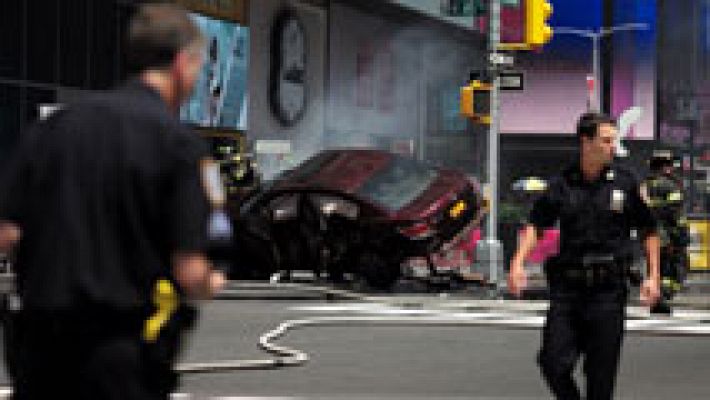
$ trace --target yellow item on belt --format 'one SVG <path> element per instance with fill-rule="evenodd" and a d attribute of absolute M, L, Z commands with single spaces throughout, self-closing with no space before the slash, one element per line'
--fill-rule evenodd
<path fill-rule="evenodd" d="M 662 287 L 667 288 L 675 292 L 679 292 L 682 287 L 680 283 L 673 279 L 668 277 L 664 277 L 662 280 L 661 285 Z"/>
<path fill-rule="evenodd" d="M 683 200 L 683 196 L 681 192 L 679 191 L 675 191 L 670 193 L 669 192 L 667 199 L 668 202 L 680 202 Z"/>
<path fill-rule="evenodd" d="M 145 321 L 143 332 L 143 338 L 147 343 L 152 343 L 156 341 L 160 332 L 178 307 L 178 296 L 173 285 L 169 280 L 163 279 L 159 279 L 155 285 L 153 296 L 153 301 L 157 309 L 153 315 Z"/>

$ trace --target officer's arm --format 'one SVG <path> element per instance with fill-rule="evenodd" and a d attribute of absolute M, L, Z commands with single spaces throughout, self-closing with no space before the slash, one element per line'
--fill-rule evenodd
<path fill-rule="evenodd" d="M 644 242 L 647 264 L 647 278 L 660 283 L 660 268 L 659 264 L 660 254 L 660 238 L 656 232 L 650 234 L 645 238 Z"/>
<path fill-rule="evenodd" d="M 642 303 L 649 306 L 655 303 L 660 295 L 660 239 L 657 232 L 657 221 L 649 206 L 652 202 L 644 185 L 639 186 L 634 183 L 634 187 L 639 188 L 636 190 L 632 190 L 630 200 L 632 223 L 642 234 L 647 265 L 647 276 L 645 280 L 642 284 L 640 293 Z"/>
<path fill-rule="evenodd" d="M 537 228 L 532 224 L 526 226 L 523 233 L 517 250 L 515 255 L 511 261 L 510 269 L 508 277 L 508 288 L 511 293 L 517 297 L 521 296 L 522 292 L 527 286 L 527 279 L 524 268 L 524 261 L 537 242 Z"/>
<path fill-rule="evenodd" d="M 36 154 L 35 147 L 41 125 L 33 125 L 23 136 L 18 148 L 12 154 L 5 167 L 0 170 L 0 253 L 10 253 L 19 241 L 21 236 L 22 218 L 26 205 L 30 199 L 27 193 L 30 181 L 31 158 Z"/>
<path fill-rule="evenodd" d="M 522 269 L 526 258 L 536 245 L 538 232 L 537 228 L 531 224 L 526 225 L 520 238 L 520 241 L 516 252 L 511 263 L 511 273 L 514 267 Z"/>
<path fill-rule="evenodd" d="M 19 227 L 14 223 L 7 221 L 0 221 L 0 253 L 9 253 L 14 247 L 19 240 L 21 235 L 21 231 Z"/>
<path fill-rule="evenodd" d="M 168 219 L 166 223 L 171 240 L 172 256 L 172 274 L 184 294 L 190 299 L 205 299 L 214 295 L 221 287 L 225 280 L 223 273 L 214 270 L 206 255 L 208 246 L 207 221 L 211 210 L 209 184 L 214 172 L 207 163 L 202 162 L 208 154 L 208 148 L 189 131 L 179 131 L 170 136 L 172 140 L 170 150 L 173 155 L 169 185 L 172 190 L 167 195 Z"/>
<path fill-rule="evenodd" d="M 538 237 L 538 233 L 543 229 L 553 226 L 559 215 L 561 182 L 559 178 L 553 178 L 544 192 L 535 202 L 530 212 L 528 222 L 525 226 L 515 255 L 511 261 L 511 272 L 516 268 L 522 269 L 526 258 L 536 245 Z"/>
<path fill-rule="evenodd" d="M 220 290 L 224 283 L 224 275 L 219 271 L 213 270 L 211 264 L 203 253 L 199 252 L 178 252 L 173 255 L 173 274 L 176 281 L 186 295 L 193 300 L 207 299 L 213 296 Z"/>
<path fill-rule="evenodd" d="M 660 286 L 659 249 L 660 240 L 656 232 L 648 234 L 644 240 L 646 252 L 647 265 L 648 273 L 647 277 L 642 284 L 640 292 L 640 299 L 642 303 L 647 306 L 651 306 L 657 302 L 660 297 Z"/>

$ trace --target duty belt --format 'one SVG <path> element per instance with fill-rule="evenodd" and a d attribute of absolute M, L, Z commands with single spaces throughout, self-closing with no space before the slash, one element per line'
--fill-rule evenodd
<path fill-rule="evenodd" d="M 597 287 L 615 285 L 623 283 L 627 275 L 628 261 L 620 258 L 612 254 L 587 254 L 575 259 L 569 259 L 559 258 L 548 264 L 546 271 L 549 279 L 551 283 L 558 283 L 566 285 L 579 286 L 590 288 Z"/>

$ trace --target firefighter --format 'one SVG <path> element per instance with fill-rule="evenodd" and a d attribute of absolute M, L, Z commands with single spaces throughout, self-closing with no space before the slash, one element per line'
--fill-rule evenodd
<path fill-rule="evenodd" d="M 655 151 L 649 161 L 650 175 L 644 180 L 644 187 L 649 199 L 649 203 L 658 223 L 658 229 L 661 240 L 660 258 L 661 268 L 661 289 L 662 295 L 659 302 L 651 309 L 651 313 L 670 314 L 672 310 L 669 303 L 672 298 L 680 289 L 688 269 L 688 260 L 686 250 L 689 240 L 687 222 L 683 210 L 684 201 L 683 186 L 681 181 L 675 174 L 675 161 L 673 155 L 670 151 Z"/>

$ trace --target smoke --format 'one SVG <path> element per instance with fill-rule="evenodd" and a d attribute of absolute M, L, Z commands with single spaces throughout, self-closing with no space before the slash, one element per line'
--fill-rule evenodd
<path fill-rule="evenodd" d="M 327 113 L 324 147 L 375 147 L 400 151 L 409 147 L 415 156 L 427 156 L 421 147 L 427 136 L 437 131 L 465 127 L 465 121 L 458 119 L 458 88 L 468 80 L 469 72 L 483 65 L 484 51 L 476 45 L 475 33 L 470 33 L 470 41 L 453 37 L 448 30 L 423 18 L 417 23 L 397 23 L 373 14 L 369 14 L 335 3 L 331 13 L 329 90 L 326 107 Z"/>
<path fill-rule="evenodd" d="M 309 131 L 307 127 L 291 131 L 294 135 L 281 138 L 291 140 L 291 152 L 284 155 L 260 155 L 259 168 L 267 178 L 280 171 L 294 166 L 321 150 L 330 148 L 359 147 L 380 148 L 434 161 L 426 146 L 426 138 L 440 131 L 464 131 L 466 123 L 458 114 L 458 90 L 468 79 L 470 70 L 485 66 L 483 41 L 478 34 L 451 27 L 422 18 L 384 16 L 366 12 L 334 1 L 331 6 L 328 37 L 329 59 L 325 61 L 325 97 L 321 99 L 317 91 L 308 93 L 308 113 L 324 115 L 322 131 Z"/>

